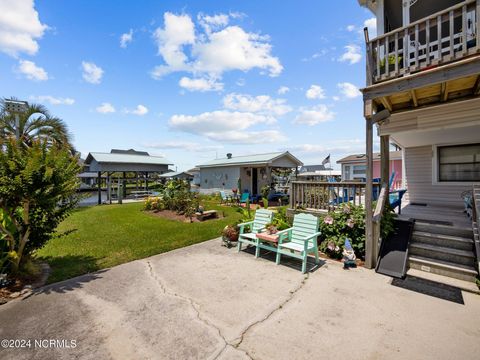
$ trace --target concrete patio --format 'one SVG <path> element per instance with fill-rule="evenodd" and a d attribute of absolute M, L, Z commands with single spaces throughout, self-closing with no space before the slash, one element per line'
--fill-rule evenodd
<path fill-rule="evenodd" d="M 207 242 L 76 278 L 44 288 L 26 299 L 13 301 L 0 307 L 0 339 L 43 339 L 76 340 L 76 348 L 24 349 L 0 349 L 0 358 L 5 359 L 222 359 L 377 359 L 477 359 L 480 352 L 480 296 L 418 282 L 413 279 L 391 285 L 392 279 L 361 268 L 344 271 L 339 263 L 328 261 L 304 276 L 299 270 L 300 262 L 293 261 L 278 266 L 268 257 L 257 259 L 249 252 L 240 252 L 220 246 L 220 239 Z M 430 289 L 430 296 L 406 288 Z"/>

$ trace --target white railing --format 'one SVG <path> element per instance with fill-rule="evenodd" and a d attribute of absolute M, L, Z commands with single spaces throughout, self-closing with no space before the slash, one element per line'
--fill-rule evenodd
<path fill-rule="evenodd" d="M 480 48 L 480 24 L 478 17 L 480 13 L 480 0 L 468 0 L 403 27 L 382 35 L 370 40 L 366 32 L 367 62 L 367 81 L 368 85 L 427 69 L 439 65 L 459 60 L 478 52 Z"/>

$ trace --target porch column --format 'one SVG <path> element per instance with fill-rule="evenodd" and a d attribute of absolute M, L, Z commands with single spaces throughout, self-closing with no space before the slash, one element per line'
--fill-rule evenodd
<path fill-rule="evenodd" d="M 145 188 L 147 192 L 148 190 L 148 172 L 146 172 L 145 175 Z"/>
<path fill-rule="evenodd" d="M 365 265 L 367 268 L 371 268 L 375 267 L 375 261 L 376 259 L 373 236 L 373 208 L 372 210 L 373 182 L 373 123 L 371 117 L 371 112 L 365 111 L 366 125 L 366 177 L 365 200 L 365 211 L 366 215 L 365 222 Z M 365 105 L 366 109 L 367 105 Z"/>
<path fill-rule="evenodd" d="M 123 188 L 122 190 L 123 194 L 122 197 L 125 198 L 126 198 L 127 183 L 126 178 L 126 172 L 123 172 L 123 176 L 122 183 Z"/>
<path fill-rule="evenodd" d="M 381 186 L 386 189 L 386 199 L 388 199 L 389 185 L 390 173 L 390 169 L 389 146 L 389 135 L 385 135 L 380 137 L 381 165 Z"/>
<path fill-rule="evenodd" d="M 98 205 L 102 204 L 101 203 L 101 173 L 102 172 L 98 171 L 97 183 L 98 189 Z"/>
<path fill-rule="evenodd" d="M 111 202 L 111 187 L 110 178 L 110 174 L 111 173 L 107 172 L 106 184 L 107 188 L 107 200 L 110 204 Z"/>

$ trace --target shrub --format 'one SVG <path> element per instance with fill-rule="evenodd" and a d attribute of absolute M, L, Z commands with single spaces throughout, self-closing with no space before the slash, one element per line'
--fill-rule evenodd
<path fill-rule="evenodd" d="M 191 192 L 189 185 L 185 180 L 170 180 L 165 186 L 160 196 L 156 197 L 148 197 L 145 201 L 144 206 L 144 210 L 149 210 L 158 211 L 169 210 L 177 212 L 179 214 L 183 214 L 191 218 L 195 213 L 199 206 L 199 199 L 197 194 Z"/>
<path fill-rule="evenodd" d="M 16 273 L 29 255 L 37 249 L 41 248 L 53 235 L 58 224 L 68 216 L 78 202 L 76 191 L 79 185 L 77 175 L 80 170 L 77 157 L 72 156 L 70 151 L 51 146 L 45 140 L 33 140 L 29 148 L 17 144 L 16 140 L 12 139 L 4 143 L 4 147 L 0 152 L 0 207 L 2 211 L 0 223 L 0 241 L 7 243 L 9 264 L 12 271 Z M 0 254 L 0 259 L 6 257 Z"/>
<path fill-rule="evenodd" d="M 320 221 L 320 228 L 322 241 L 320 245 L 320 250 L 334 258 L 341 258 L 344 244 L 347 237 L 350 241 L 357 257 L 362 258 L 365 256 L 365 211 L 364 207 L 350 204 L 341 204 L 336 211 L 331 211 Z M 394 215 L 390 208 L 387 210 L 382 218 L 381 229 L 381 234 L 382 238 L 386 238 L 393 229 L 393 219 Z"/>

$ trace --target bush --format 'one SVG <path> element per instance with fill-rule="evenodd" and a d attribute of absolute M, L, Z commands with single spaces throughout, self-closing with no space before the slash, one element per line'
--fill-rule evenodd
<path fill-rule="evenodd" d="M 170 180 L 165 186 L 160 196 L 156 197 L 149 197 L 145 200 L 144 207 L 145 210 L 161 211 L 166 210 L 171 210 L 191 218 L 195 213 L 199 206 L 199 199 L 197 194 L 191 192 L 189 185 L 185 180 Z"/>
<path fill-rule="evenodd" d="M 357 257 L 362 259 L 365 255 L 365 210 L 363 206 L 356 206 L 348 203 L 340 205 L 335 211 L 331 211 L 320 221 L 320 228 L 322 241 L 320 245 L 320 250 L 332 258 L 340 259 L 342 256 L 343 246 L 347 237 L 350 241 Z M 382 238 L 386 238 L 393 229 L 393 219 L 394 215 L 390 208 L 387 210 L 382 218 L 381 229 L 381 234 Z"/>
<path fill-rule="evenodd" d="M 68 216 L 78 202 L 77 191 L 79 184 L 77 175 L 80 170 L 77 157 L 72 156 L 70 151 L 54 147 L 50 147 L 47 141 L 33 140 L 30 147 L 23 147 L 13 139 L 4 144 L 4 148 L 0 152 L 0 207 L 3 211 L 0 215 L 0 249 L 7 247 L 8 251 L 8 267 L 13 273 L 17 273 L 24 260 L 37 249 L 41 248 L 53 235 L 58 224 Z M 0 256 L 5 267 L 5 253 Z"/>

